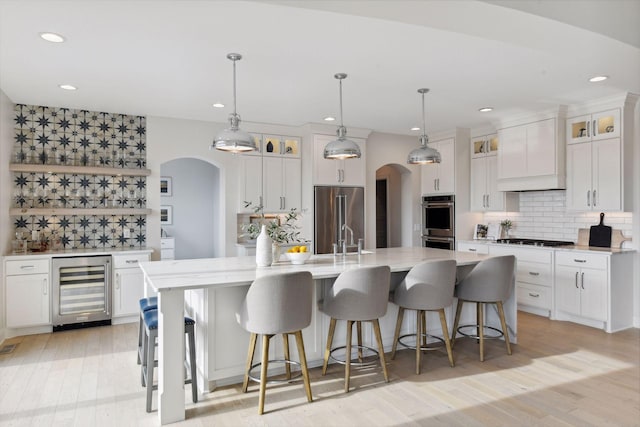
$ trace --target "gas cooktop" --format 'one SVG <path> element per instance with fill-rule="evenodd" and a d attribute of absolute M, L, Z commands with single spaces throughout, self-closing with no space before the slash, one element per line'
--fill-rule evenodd
<path fill-rule="evenodd" d="M 574 245 L 574 242 L 568 241 L 542 240 L 538 239 L 516 238 L 509 238 L 505 239 L 499 239 L 495 241 L 498 243 L 524 245 L 535 246 L 550 247 L 565 246 Z"/>

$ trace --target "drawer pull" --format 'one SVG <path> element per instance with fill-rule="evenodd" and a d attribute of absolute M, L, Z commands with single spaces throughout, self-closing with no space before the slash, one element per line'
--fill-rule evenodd
<path fill-rule="evenodd" d="M 574 259 L 574 262 L 580 263 L 584 263 L 587 261 L 583 259 Z"/>
<path fill-rule="evenodd" d="M 125 263 L 128 264 L 133 264 L 138 262 L 138 260 L 126 260 Z"/>
<path fill-rule="evenodd" d="M 478 250 L 474 248 L 469 248 L 469 251 L 471 252 L 475 252 Z"/>
<path fill-rule="evenodd" d="M 541 295 L 537 293 L 532 293 L 530 292 L 527 294 L 531 297 L 537 298 Z"/>
<path fill-rule="evenodd" d="M 36 267 L 33 265 L 24 265 L 19 268 L 21 269 L 26 270 L 28 269 L 32 269 Z"/>
<path fill-rule="evenodd" d="M 538 272 L 534 272 L 530 271 L 529 274 L 533 276 L 539 276 L 540 273 Z"/>

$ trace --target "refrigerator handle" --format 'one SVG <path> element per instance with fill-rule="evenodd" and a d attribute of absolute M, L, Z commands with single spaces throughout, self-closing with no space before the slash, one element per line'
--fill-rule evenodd
<path fill-rule="evenodd" d="M 345 223 L 346 219 L 346 195 L 336 195 L 337 202 L 336 204 L 338 212 L 337 219 L 337 228 L 336 233 L 338 244 L 341 239 L 341 233 L 342 227 Z"/>

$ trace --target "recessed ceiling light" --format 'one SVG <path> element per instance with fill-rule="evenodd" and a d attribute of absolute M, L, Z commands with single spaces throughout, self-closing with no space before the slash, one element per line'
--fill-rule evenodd
<path fill-rule="evenodd" d="M 608 76 L 603 76 L 603 75 L 601 76 L 595 76 L 589 79 L 589 82 L 600 82 L 605 80 L 608 79 Z"/>
<path fill-rule="evenodd" d="M 413 127 L 409 130 L 414 131 L 418 131 L 422 128 L 418 127 Z"/>
<path fill-rule="evenodd" d="M 50 32 L 41 32 L 43 33 L 39 33 L 40 37 L 45 40 L 50 42 L 57 43 L 61 43 L 65 41 L 64 37 L 58 34 Z"/>
<path fill-rule="evenodd" d="M 62 89 L 72 91 L 77 90 L 77 87 L 74 86 L 69 84 L 61 84 L 58 86 Z"/>
<path fill-rule="evenodd" d="M 329 116 L 328 116 L 324 118 L 324 121 L 335 121 L 335 117 Z"/>
<path fill-rule="evenodd" d="M 480 112 L 488 112 L 493 111 L 493 107 L 484 107 L 477 110 Z"/>
<path fill-rule="evenodd" d="M 224 108 L 225 106 L 224 104 L 220 103 L 215 103 L 214 102 L 213 107 L 218 108 Z"/>

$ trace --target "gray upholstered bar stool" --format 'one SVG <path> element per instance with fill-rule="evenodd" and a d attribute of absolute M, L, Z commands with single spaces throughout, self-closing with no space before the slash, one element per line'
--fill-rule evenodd
<path fill-rule="evenodd" d="M 350 370 L 351 364 L 352 332 L 354 321 L 357 325 L 358 343 L 358 359 L 362 362 L 362 337 L 361 322 L 367 321 L 372 323 L 378 347 L 378 354 L 386 383 L 389 381 L 384 354 L 384 349 L 378 319 L 386 314 L 390 284 L 390 268 L 386 266 L 379 266 L 375 267 L 364 267 L 342 272 L 335 281 L 332 287 L 319 304 L 319 310 L 331 317 L 324 359 L 322 375 L 326 374 L 328 363 L 330 357 L 336 362 L 345 364 L 345 392 L 349 392 Z M 347 330 L 346 345 L 331 349 L 337 320 L 347 320 Z M 345 361 L 340 361 L 331 356 L 332 352 L 345 347 Z M 357 366 L 363 363 L 352 363 Z"/>
<path fill-rule="evenodd" d="M 402 282 L 395 289 L 392 294 L 392 301 L 399 306 L 391 358 L 394 358 L 398 343 L 407 348 L 416 349 L 416 374 L 420 374 L 421 360 L 421 351 L 437 349 L 427 345 L 426 318 L 426 311 L 435 311 L 439 313 L 443 337 L 433 337 L 445 344 L 450 364 L 453 368 L 454 363 L 444 308 L 452 306 L 456 277 L 456 260 L 439 260 L 423 262 L 413 267 Z M 415 346 L 406 345 L 401 340 L 411 335 L 399 336 L 405 310 L 416 310 L 416 319 Z"/>
<path fill-rule="evenodd" d="M 242 392 L 247 392 L 249 379 L 260 382 L 259 407 L 259 414 L 263 414 L 267 379 L 269 344 L 269 339 L 276 335 L 282 334 L 284 346 L 285 359 L 276 361 L 285 363 L 287 375 L 287 380 L 291 380 L 290 364 L 299 364 L 290 360 L 288 338 L 291 333 L 295 336 L 303 379 L 308 402 L 312 401 L 310 383 L 302 334 L 302 329 L 310 325 L 312 313 L 313 280 L 310 271 L 301 271 L 292 273 L 276 274 L 257 278 L 250 287 L 242 305 L 236 315 L 238 323 L 246 330 L 251 333 Z M 261 363 L 253 364 L 253 359 L 258 335 L 262 335 L 262 356 Z M 250 371 L 258 366 L 261 366 L 260 379 L 251 376 Z"/>
<path fill-rule="evenodd" d="M 480 348 L 480 361 L 484 361 L 484 340 L 489 338 L 493 339 L 504 337 L 508 355 L 512 354 L 509 338 L 508 328 L 505 318 L 503 304 L 510 296 L 515 282 L 516 257 L 512 255 L 495 257 L 483 260 L 474 267 L 468 275 L 457 284 L 455 295 L 458 299 L 453 332 L 452 345 L 455 344 L 456 333 L 479 340 Z M 458 326 L 462 307 L 464 302 L 472 302 L 476 303 L 477 324 Z M 485 304 L 496 304 L 502 330 L 484 325 L 484 315 L 483 308 Z M 471 327 L 476 328 L 476 335 L 463 333 L 461 329 Z M 490 336 L 486 334 L 487 329 L 498 333 Z"/>

